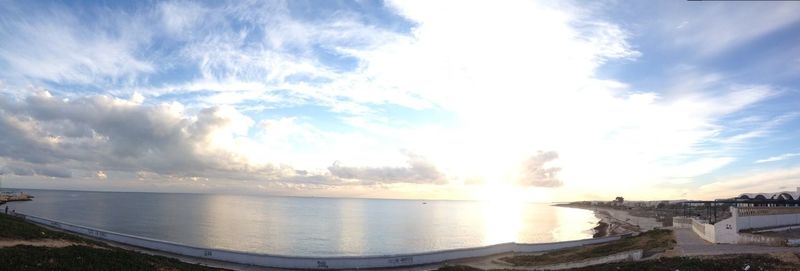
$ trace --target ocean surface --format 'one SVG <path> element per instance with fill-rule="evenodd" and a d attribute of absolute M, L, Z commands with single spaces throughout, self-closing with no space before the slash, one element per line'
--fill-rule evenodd
<path fill-rule="evenodd" d="M 507 242 L 537 243 L 591 238 L 593 228 L 598 220 L 591 211 L 550 206 L 549 204 L 469 201 L 440 201 L 282 197 L 230 195 L 66 191 L 44 190 L 23 190 L 35 196 L 33 201 L 7 203 L 10 210 L 80 225 L 196 246 L 281 255 L 314 256 L 377 255 L 408 253 L 481 246 Z"/>

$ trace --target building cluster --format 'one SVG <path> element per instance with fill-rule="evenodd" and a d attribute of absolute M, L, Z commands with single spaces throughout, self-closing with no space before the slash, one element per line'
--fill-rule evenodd
<path fill-rule="evenodd" d="M 678 204 L 687 201 L 685 200 L 665 200 L 643 201 L 619 201 L 615 200 L 613 201 L 589 201 L 587 205 L 596 206 L 606 206 L 625 207 L 632 208 L 636 207 L 643 208 L 662 208 L 676 204 Z"/>
<path fill-rule="evenodd" d="M 752 200 L 798 200 L 800 197 L 800 187 L 795 191 L 785 191 L 770 193 L 744 193 L 735 198 L 737 200 L 741 201 Z"/>
<path fill-rule="evenodd" d="M 783 238 L 778 236 L 783 236 L 782 232 L 800 228 L 800 187 L 795 191 L 785 191 L 765 193 L 744 193 L 732 198 L 710 201 L 691 201 L 684 204 L 690 208 L 704 208 L 708 212 L 713 211 L 714 216 L 706 216 L 706 218 L 689 216 L 679 217 L 673 217 L 673 227 L 689 227 L 702 238 L 712 243 L 759 244 L 766 243 L 786 245 L 792 243 L 800 243 L 800 239 Z M 722 208 L 721 212 L 729 213 L 729 216 L 717 217 L 717 208 Z M 759 235 L 768 231 L 771 235 Z M 795 236 L 787 233 L 786 236 Z"/>

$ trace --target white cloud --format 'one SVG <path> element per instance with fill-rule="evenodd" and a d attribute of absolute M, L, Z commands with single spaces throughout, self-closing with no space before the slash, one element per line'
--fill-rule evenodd
<path fill-rule="evenodd" d="M 193 32 L 191 28 L 195 26 L 199 20 L 207 19 L 207 9 L 193 2 L 183 1 L 177 1 L 173 2 L 162 2 L 158 4 L 158 8 L 161 20 L 168 32 L 172 35 L 188 35 Z"/>
<path fill-rule="evenodd" d="M 517 165 L 540 149 L 552 149 L 559 153 L 560 178 L 568 189 L 610 193 L 621 188 L 639 193 L 655 184 L 696 178 L 727 165 L 735 159 L 728 153 L 704 146 L 729 128 L 720 119 L 772 97 L 775 93 L 770 86 L 730 84 L 725 74 L 695 72 L 663 88 L 668 94 L 632 90 L 622 82 L 597 78 L 595 70 L 606 61 L 634 61 L 639 54 L 627 42 L 627 33 L 610 22 L 593 21 L 585 28 L 575 24 L 593 19 L 581 17 L 582 13 L 569 7 L 558 9 L 538 3 L 512 2 L 486 4 L 478 2 L 459 3 L 456 10 L 446 3 L 424 4 L 414 2 L 392 3 L 401 13 L 418 23 L 412 38 L 354 53 L 363 59 L 365 69 L 359 74 L 347 78 L 354 91 L 349 93 L 354 100 L 381 103 L 367 95 L 418 97 L 458 115 L 458 126 L 435 136 L 423 129 L 419 134 L 388 129 L 385 133 L 390 138 L 405 137 L 407 146 L 420 146 L 436 163 L 461 175 L 479 177 L 489 183 L 502 183 L 512 179 Z M 371 92 L 359 98 L 359 89 L 367 89 Z M 706 82 L 702 84 L 684 84 L 690 80 Z M 463 155 L 465 147 L 473 155 Z"/>
<path fill-rule="evenodd" d="M 415 154 L 407 153 L 408 159 L 408 166 L 404 167 L 350 167 L 341 165 L 338 161 L 331 165 L 328 169 L 333 176 L 345 179 L 352 179 L 361 181 L 363 183 L 411 183 L 434 184 L 447 184 L 446 176 L 438 170 L 435 165 L 423 157 Z"/>
<path fill-rule="evenodd" d="M 37 166 L 50 175 L 56 174 L 56 166 L 92 171 L 111 169 L 129 171 L 147 170 L 164 174 L 190 174 L 195 172 L 235 170 L 243 168 L 234 147 L 238 138 L 243 137 L 253 122 L 230 108 L 208 108 L 193 116 L 186 116 L 180 104 L 164 104 L 149 106 L 106 96 L 87 97 L 66 101 L 45 92 L 29 96 L 24 101 L 12 102 L 4 101 L 0 107 L 0 124 L 3 136 L 0 142 L 0 155 L 12 159 L 24 161 L 31 164 L 35 171 Z"/>
<path fill-rule="evenodd" d="M 336 157 L 351 161 L 374 158 L 363 154 L 366 150 L 375 151 L 380 142 L 373 139 L 365 140 L 357 135 L 326 133 L 293 118 L 281 118 L 262 121 L 258 124 L 232 107 L 212 107 L 189 113 L 179 104 L 144 105 L 139 102 L 103 96 L 92 96 L 69 100 L 62 99 L 47 92 L 40 92 L 20 101 L 0 101 L 0 161 L 5 160 L 2 172 L 20 176 L 71 178 L 74 171 L 83 172 L 82 176 L 91 176 L 95 179 L 109 179 L 108 171 L 114 171 L 115 181 L 177 181 L 190 186 L 194 183 L 212 180 L 222 182 L 235 181 L 265 183 L 283 183 L 292 187 L 327 187 L 343 185 L 360 185 L 371 186 L 398 183 L 443 184 L 447 182 L 446 176 L 424 157 L 407 152 L 403 154 L 405 165 L 396 167 L 386 163 L 385 158 L 373 159 L 373 163 L 382 166 L 364 166 L 348 167 L 338 162 L 328 167 Z M 355 150 L 358 160 L 343 154 Z M 320 151 L 335 144 L 332 152 Z M 250 137 L 251 131 L 261 136 Z"/>
<path fill-rule="evenodd" d="M 793 157 L 800 156 L 800 153 L 786 153 L 777 156 L 773 156 L 768 158 L 756 160 L 755 163 L 763 163 L 779 161 L 785 160 Z"/>
<path fill-rule="evenodd" d="M 562 182 L 556 176 L 561 169 L 557 167 L 545 167 L 545 164 L 558 158 L 558 154 L 554 152 L 539 152 L 531 157 L 523 163 L 521 173 L 518 180 L 519 184 L 524 186 L 543 187 L 558 187 L 562 185 Z"/>
<path fill-rule="evenodd" d="M 666 34 L 674 37 L 672 41 L 674 45 L 705 55 L 715 55 L 754 41 L 779 29 L 787 27 L 800 20 L 796 15 L 800 11 L 800 7 L 797 3 L 783 2 L 759 3 L 755 2 L 732 5 L 723 2 L 685 3 L 674 2 L 669 4 L 660 10 L 667 12 L 663 16 L 668 19 L 659 21 L 673 24 L 680 22 L 680 28 L 667 29 Z"/>
<path fill-rule="evenodd" d="M 709 183 L 689 192 L 689 196 L 693 198 L 702 198 L 709 199 L 734 197 L 744 193 L 752 193 L 788 191 L 795 191 L 798 186 L 798 180 L 800 180 L 800 167 L 791 168 L 760 172 L 745 174 L 728 178 L 725 180 Z"/>
<path fill-rule="evenodd" d="M 108 178 L 106 173 L 104 172 L 105 171 L 99 170 L 95 172 L 95 176 L 97 179 L 104 180 Z"/>
<path fill-rule="evenodd" d="M 783 123 L 777 118 L 747 131 L 737 130 L 727 118 L 777 95 L 772 85 L 737 84 L 734 76 L 686 65 L 678 67 L 659 89 L 643 90 L 597 74 L 602 64 L 636 61 L 644 54 L 631 43 L 631 34 L 623 25 L 594 17 L 591 11 L 562 2 L 408 2 L 389 2 L 390 7 L 414 24 L 410 33 L 399 33 L 366 23 L 358 14 L 343 12 L 311 21 L 295 18 L 284 3 L 227 3 L 215 6 L 180 2 L 160 3 L 154 14 L 139 15 L 157 22 L 152 32 L 141 29 L 141 17 L 129 26 L 116 24 L 109 28 L 84 29 L 67 19 L 19 23 L 33 32 L 20 36 L 19 44 L 0 45 L 0 53 L 22 76 L 65 82 L 92 83 L 99 78 L 135 77 L 181 66 L 198 72 L 184 80 L 118 86 L 117 92 L 128 100 L 106 97 L 35 97 L 17 104 L 0 100 L 0 106 L 6 105 L 0 124 L 6 126 L 6 153 L 20 153 L 11 142 L 31 149 L 15 158 L 31 163 L 51 163 L 48 152 L 63 156 L 69 146 L 77 155 L 60 157 L 68 164 L 88 171 L 143 172 L 142 179 L 161 177 L 184 181 L 196 178 L 283 180 L 260 186 L 274 188 L 286 181 L 286 189 L 320 187 L 355 178 L 361 183 L 440 183 L 447 179 L 455 182 L 499 186 L 522 180 L 540 186 L 560 186 L 577 194 L 648 193 L 656 184 L 686 185 L 737 160 L 731 149 L 768 135 Z M 710 35 L 696 26 L 698 20 L 682 20 L 677 46 L 690 47 L 717 39 L 705 53 L 712 54 L 745 43 L 793 22 L 783 11 L 776 23 L 762 23 L 738 36 L 727 32 Z M 181 45 L 167 54 L 134 54 L 155 35 Z M 403 123 L 406 114 L 384 113 L 385 107 L 398 107 L 411 113 L 433 112 L 446 114 L 450 119 Z M 269 110 L 310 104 L 323 107 L 326 111 L 285 117 L 270 117 Z M 352 60 L 352 67 L 342 68 L 323 60 L 316 50 L 324 50 Z M 327 130 L 313 125 L 317 113 L 345 123 Z M 24 49 L 20 44 L 25 40 L 39 44 L 65 43 L 64 51 L 48 45 Z M 554 150 L 559 159 L 543 160 L 535 150 Z M 157 102 L 172 97 L 188 97 L 185 104 Z M 425 154 L 425 158 L 408 158 L 401 150 Z M 42 67 L 46 57 L 55 59 L 53 67 Z M 247 115 L 251 112 L 268 114 L 257 119 Z M 715 22 L 709 28 L 718 30 L 726 24 Z M 528 170 L 520 174 L 518 165 L 527 163 Z M 85 146 L 96 153 L 79 152 Z"/>
<path fill-rule="evenodd" d="M 149 41 L 150 33 L 139 28 L 140 18 L 121 13 L 111 12 L 103 15 L 102 24 L 94 26 L 83 26 L 77 16 L 59 7 L 40 10 L 32 14 L 4 14 L 15 20 L 5 20 L 0 26 L 0 33 L 7 37 L 0 46 L 0 58 L 5 64 L 6 77 L 24 82 L 28 79 L 39 80 L 33 82 L 50 81 L 68 84 L 72 83 L 95 84 L 117 81 L 123 81 L 156 71 L 155 66 L 147 60 L 139 57 L 136 52 L 144 42 Z"/>
<path fill-rule="evenodd" d="M 783 114 L 768 120 L 761 119 L 756 123 L 745 123 L 747 122 L 738 123 L 736 130 L 745 130 L 734 135 L 725 138 L 721 138 L 720 142 L 730 145 L 740 145 L 748 143 L 754 140 L 754 139 L 763 138 L 775 133 L 782 125 L 794 119 L 799 115 L 795 112 Z"/>

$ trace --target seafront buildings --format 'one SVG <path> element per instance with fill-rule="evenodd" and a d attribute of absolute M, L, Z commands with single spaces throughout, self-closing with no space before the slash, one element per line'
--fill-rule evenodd
<path fill-rule="evenodd" d="M 744 193 L 739 196 L 735 199 L 740 201 L 753 200 L 765 200 L 774 201 L 779 200 L 777 201 L 784 200 L 798 200 L 798 197 L 800 197 L 800 187 L 795 191 L 785 191 L 773 193 Z"/>
<path fill-rule="evenodd" d="M 704 206 L 709 213 L 713 211 L 714 215 L 698 216 L 681 216 L 673 218 L 673 227 L 691 227 L 696 234 L 705 240 L 714 243 L 746 244 L 750 243 L 791 245 L 800 242 L 800 238 L 795 238 L 800 227 L 800 187 L 795 191 L 786 191 L 767 193 L 745 193 L 731 199 L 727 199 L 711 201 L 690 201 L 685 203 L 689 206 Z"/>

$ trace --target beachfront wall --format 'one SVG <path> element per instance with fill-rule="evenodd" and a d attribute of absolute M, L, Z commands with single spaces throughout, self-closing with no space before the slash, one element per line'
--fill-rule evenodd
<path fill-rule="evenodd" d="M 739 236 L 737 244 L 753 244 L 757 245 L 778 246 L 786 246 L 788 242 L 786 238 L 777 237 L 773 236 L 768 236 L 756 234 L 744 233 L 739 233 L 738 232 Z"/>
<path fill-rule="evenodd" d="M 796 207 L 742 207 L 738 208 L 732 207 L 732 214 L 737 218 L 736 222 L 739 230 L 765 228 L 795 225 L 800 224 L 800 208 Z"/>
<path fill-rule="evenodd" d="M 413 254 L 370 256 L 324 257 L 301 257 L 261 254 L 227 250 L 196 247 L 142 237 L 118 233 L 27 215 L 19 215 L 29 221 L 67 231 L 102 239 L 144 248 L 188 256 L 230 262 L 268 267 L 295 269 L 345 269 L 397 267 L 440 263 L 458 259 L 480 257 L 504 253 L 517 252 L 541 252 L 620 240 L 621 236 L 615 236 L 600 238 L 550 243 L 530 244 L 506 243 L 474 248 L 457 249 Z"/>
<path fill-rule="evenodd" d="M 693 231 L 701 238 L 706 241 L 713 243 L 729 243 L 734 244 L 739 242 L 739 235 L 735 223 L 735 219 L 732 217 L 713 224 L 709 224 L 693 218 L 691 220 L 691 226 Z"/>
<path fill-rule="evenodd" d="M 733 244 L 740 243 L 741 236 L 740 236 L 738 228 L 736 224 L 736 217 L 731 217 L 717 222 L 712 226 L 714 230 L 715 239 L 716 243 L 722 243 Z"/>
<path fill-rule="evenodd" d="M 716 238 L 714 226 L 710 224 L 704 223 L 696 219 L 692 218 L 692 228 L 693 232 L 703 239 L 707 241 L 712 243 L 716 243 Z"/>

